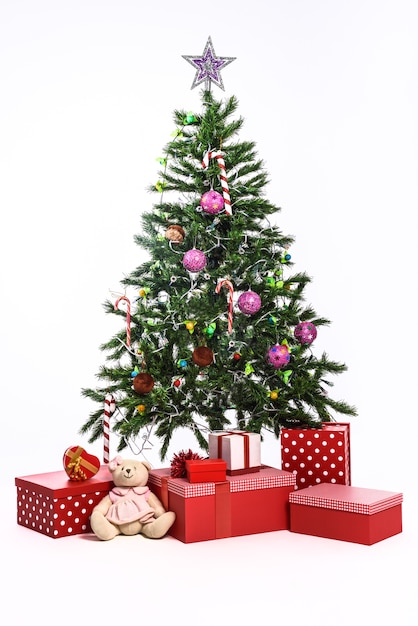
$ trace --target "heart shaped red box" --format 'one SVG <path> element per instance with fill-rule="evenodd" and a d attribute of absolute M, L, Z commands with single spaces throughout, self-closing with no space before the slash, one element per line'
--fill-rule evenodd
<path fill-rule="evenodd" d="M 70 480 L 77 481 L 87 480 L 97 474 L 100 468 L 100 460 L 96 457 L 86 452 L 86 450 L 80 446 L 72 446 L 66 450 L 63 456 L 63 462 L 64 468 Z"/>

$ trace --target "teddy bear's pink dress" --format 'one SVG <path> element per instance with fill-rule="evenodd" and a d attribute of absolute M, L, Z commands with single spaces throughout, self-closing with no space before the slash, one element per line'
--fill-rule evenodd
<path fill-rule="evenodd" d="M 148 499 L 151 492 L 148 487 L 114 487 L 109 494 L 112 503 L 106 516 L 109 521 L 117 525 L 125 524 L 135 521 L 139 521 L 142 523 L 148 523 L 152 521 L 154 517 L 154 510 L 148 505 Z"/>

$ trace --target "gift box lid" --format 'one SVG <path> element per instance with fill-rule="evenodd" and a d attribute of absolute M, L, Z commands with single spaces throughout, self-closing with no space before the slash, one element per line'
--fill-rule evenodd
<path fill-rule="evenodd" d="M 322 422 L 321 430 L 333 431 L 337 430 L 344 431 L 349 431 L 350 429 L 350 423 L 348 422 Z"/>
<path fill-rule="evenodd" d="M 35 492 L 55 498 L 65 497 L 87 493 L 103 491 L 112 488 L 113 484 L 112 477 L 107 465 L 103 465 L 94 477 L 81 481 L 71 481 L 64 470 L 20 477 L 15 477 L 15 485 Z"/>
<path fill-rule="evenodd" d="M 299 504 L 314 507 L 337 510 L 367 515 L 371 515 L 398 505 L 402 503 L 403 499 L 403 494 L 394 492 L 327 483 L 320 483 L 320 484 L 293 492 L 289 496 L 289 500 L 290 504 Z"/>
<path fill-rule="evenodd" d="M 259 472 L 234 476 L 227 476 L 225 482 L 229 483 L 230 493 L 241 491 L 257 490 L 278 487 L 282 487 L 295 486 L 296 478 L 293 473 L 287 471 L 266 466 L 262 466 Z M 216 485 L 214 482 L 200 483 L 190 483 L 187 479 L 181 478 L 171 478 L 169 468 L 151 470 L 149 476 L 149 482 L 151 489 L 153 484 L 160 487 L 166 480 L 169 491 L 187 498 L 215 494 Z"/>
<path fill-rule="evenodd" d="M 226 461 L 222 459 L 214 459 L 206 459 L 186 460 L 185 464 L 188 471 L 192 471 L 196 473 L 201 473 L 209 471 L 226 471 Z"/>
<path fill-rule="evenodd" d="M 281 432 L 291 433 L 295 431 L 306 431 L 312 433 L 324 431 L 339 431 L 344 432 L 350 430 L 350 422 L 321 422 L 318 428 L 310 427 L 306 425 L 302 425 L 291 427 L 282 427 Z"/>

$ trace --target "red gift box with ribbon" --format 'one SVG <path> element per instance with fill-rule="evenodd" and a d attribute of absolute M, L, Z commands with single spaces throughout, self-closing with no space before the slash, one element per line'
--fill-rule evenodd
<path fill-rule="evenodd" d="M 79 481 L 71 480 L 64 470 L 15 478 L 15 484 L 17 488 L 17 523 L 28 528 L 53 538 L 59 538 L 84 533 L 91 532 L 89 519 L 94 507 L 114 486 L 108 466 L 104 464 L 93 477 L 87 480 Z"/>
<path fill-rule="evenodd" d="M 236 475 L 242 473 L 259 472 L 261 465 L 261 438 L 260 434 L 237 430 L 231 431 L 215 431 L 209 434 L 208 440 L 209 448 L 209 458 L 221 458 L 225 460 L 227 464 L 227 475 Z"/>
<path fill-rule="evenodd" d="M 350 446 L 350 423 L 323 422 L 320 428 L 281 428 L 281 450 L 282 468 L 295 474 L 297 488 L 300 489 L 322 483 L 330 483 L 346 485 L 350 485 L 351 481 Z"/>
<path fill-rule="evenodd" d="M 148 487 L 159 497 L 166 509 L 176 513 L 176 520 L 168 534 L 185 543 L 189 543 L 252 534 L 289 529 L 289 494 L 294 490 L 295 478 L 293 474 L 279 469 L 263 466 L 257 473 L 241 474 L 234 476 L 227 476 L 224 482 L 191 483 L 185 478 L 171 478 L 169 468 L 150 470 Z"/>

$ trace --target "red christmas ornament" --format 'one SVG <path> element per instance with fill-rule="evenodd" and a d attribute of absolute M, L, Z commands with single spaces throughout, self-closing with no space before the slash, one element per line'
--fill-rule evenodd
<path fill-rule="evenodd" d="M 193 351 L 192 355 L 192 359 L 195 364 L 201 367 L 207 366 L 211 364 L 213 360 L 213 351 L 209 348 L 205 346 L 200 346 Z"/>
<path fill-rule="evenodd" d="M 153 389 L 154 385 L 154 381 L 153 377 L 149 374 L 143 372 L 136 375 L 133 380 L 133 387 L 136 393 L 141 394 L 147 394 Z"/>
<path fill-rule="evenodd" d="M 201 460 L 205 457 L 203 457 L 189 449 L 188 451 L 183 450 L 173 456 L 170 467 L 170 475 L 175 478 L 184 478 L 186 475 L 186 466 L 185 464 L 186 460 Z"/>

